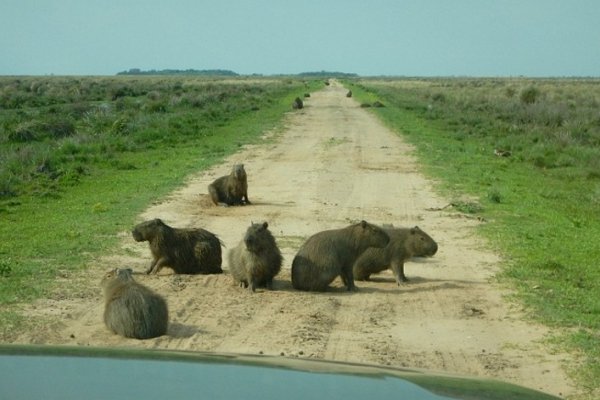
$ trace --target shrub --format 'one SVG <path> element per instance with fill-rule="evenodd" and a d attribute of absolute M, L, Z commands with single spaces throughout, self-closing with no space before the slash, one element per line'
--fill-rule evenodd
<path fill-rule="evenodd" d="M 535 103 L 538 99 L 540 95 L 540 90 L 533 86 L 529 86 L 522 91 L 520 95 L 520 99 L 522 103 L 527 104 L 531 104 Z"/>

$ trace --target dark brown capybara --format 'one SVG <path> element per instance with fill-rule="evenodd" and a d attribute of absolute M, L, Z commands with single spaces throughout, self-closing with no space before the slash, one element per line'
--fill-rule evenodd
<path fill-rule="evenodd" d="M 243 164 L 235 164 L 230 174 L 225 176 L 219 177 L 208 186 L 209 193 L 212 200 L 215 205 L 223 204 L 228 206 L 237 205 L 251 204 L 248 198 L 248 192 L 247 175 Z"/>
<path fill-rule="evenodd" d="M 261 223 L 253 223 L 247 230 L 242 241 L 234 248 L 230 250 L 228 256 L 230 273 L 233 277 L 234 281 L 254 292 L 257 287 L 265 287 L 268 289 L 272 289 L 273 278 L 280 272 L 283 258 L 274 238 L 268 228 L 268 222 Z"/>
<path fill-rule="evenodd" d="M 295 109 L 302 109 L 304 106 L 303 101 L 298 97 L 297 96 L 292 104 L 292 108 Z"/>
<path fill-rule="evenodd" d="M 352 92 L 353 91 L 349 90 L 346 95 L 346 97 L 351 98 L 352 96 Z"/>
<path fill-rule="evenodd" d="M 371 274 L 378 273 L 391 267 L 396 279 L 398 285 L 408 281 L 404 273 L 404 262 L 413 257 L 427 257 L 432 256 L 438 251 L 438 245 L 431 237 L 417 226 L 410 228 L 383 228 L 390 238 L 389 244 L 384 248 L 369 248 L 357 259 L 353 267 L 353 272 L 355 280 L 369 280 Z"/>
<path fill-rule="evenodd" d="M 298 251 L 292 263 L 292 284 L 295 289 L 307 291 L 325 291 L 329 285 L 337 276 L 341 276 L 344 284 L 350 292 L 355 289 L 352 267 L 356 259 L 369 247 L 385 247 L 389 241 L 388 235 L 380 228 L 365 221 L 360 222 L 341 229 L 322 231 L 308 238 Z"/>
<path fill-rule="evenodd" d="M 153 259 L 146 273 L 157 273 L 165 266 L 173 269 L 176 274 L 217 274 L 223 272 L 221 267 L 222 261 L 221 242 L 217 236 L 206 230 L 199 228 L 182 229 L 170 227 L 159 218 L 139 223 L 132 231 L 133 238 L 139 242 L 148 240 Z"/>
<path fill-rule="evenodd" d="M 104 321 L 108 329 L 115 333 L 128 338 L 145 339 L 161 336 L 166 334 L 168 326 L 168 308 L 165 299 L 147 287 L 133 280 L 131 269 L 120 269 L 116 268 L 105 274 L 101 282 L 105 298 Z"/>

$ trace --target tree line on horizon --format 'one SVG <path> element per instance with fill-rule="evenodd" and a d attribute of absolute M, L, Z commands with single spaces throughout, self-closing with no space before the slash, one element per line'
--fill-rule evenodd
<path fill-rule="evenodd" d="M 243 76 L 231 70 L 217 69 L 207 69 L 203 70 L 191 69 L 182 70 L 178 69 L 166 69 L 158 70 L 154 69 L 148 70 L 142 70 L 138 68 L 131 68 L 131 69 L 119 72 L 115 75 L 188 75 L 211 76 L 217 76 L 236 77 Z M 296 74 L 276 74 L 271 76 L 287 76 L 310 77 L 358 77 L 358 74 L 333 71 L 316 71 L 312 72 L 304 72 Z M 263 74 L 252 74 L 249 76 L 263 76 Z"/>

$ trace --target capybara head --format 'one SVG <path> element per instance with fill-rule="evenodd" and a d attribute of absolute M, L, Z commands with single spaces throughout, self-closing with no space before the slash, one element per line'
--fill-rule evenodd
<path fill-rule="evenodd" d="M 105 273 L 105 274 L 101 282 L 102 286 L 106 285 L 109 281 L 115 280 L 124 281 L 122 282 L 133 280 L 132 274 L 133 270 L 129 268 L 123 269 L 115 268 Z"/>
<path fill-rule="evenodd" d="M 136 225 L 132 231 L 132 235 L 135 241 L 139 242 L 144 241 L 151 240 L 165 225 L 161 219 L 152 219 L 154 220 L 149 220 Z"/>
<path fill-rule="evenodd" d="M 437 244 L 428 234 L 423 231 L 417 226 L 410 229 L 410 235 L 408 241 L 414 256 L 421 257 L 433 256 L 437 252 L 438 248 Z"/>
<path fill-rule="evenodd" d="M 246 178 L 246 173 L 244 168 L 244 164 L 235 164 L 232 169 L 232 175 L 238 180 L 242 180 Z"/>
<path fill-rule="evenodd" d="M 252 252 L 257 253 L 264 249 L 273 243 L 273 238 L 271 234 L 268 230 L 268 225 L 267 221 L 262 223 L 254 223 L 248 228 L 244 237 L 244 242 L 248 251 Z"/>
<path fill-rule="evenodd" d="M 383 248 L 388 244 L 390 239 L 386 232 L 382 229 L 363 220 L 361 222 L 355 225 L 356 239 L 368 247 L 372 247 Z"/>

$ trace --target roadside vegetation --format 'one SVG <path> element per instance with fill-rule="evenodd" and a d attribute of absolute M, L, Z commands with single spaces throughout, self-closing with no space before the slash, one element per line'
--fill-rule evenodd
<path fill-rule="evenodd" d="M 503 257 L 503 269 L 498 279 L 516 289 L 517 296 L 534 318 L 556 329 L 555 344 L 582 356 L 583 363 L 571 371 L 574 378 L 591 393 L 598 393 L 600 384 L 600 79 L 440 79 L 356 80 L 345 82 L 359 102 L 366 106 L 379 102 L 382 106 L 371 109 L 384 121 L 414 144 L 429 174 L 437 179 L 446 195 L 451 198 L 454 209 L 486 221 L 479 229 Z"/>
<path fill-rule="evenodd" d="M 27 323 L 17 312 L 18 305 L 43 297 L 58 296 L 68 288 L 67 280 L 73 272 L 87 268 L 89 261 L 116 245 L 118 232 L 128 231 L 135 222 L 135 217 L 153 201 L 160 198 L 182 184 L 186 176 L 218 162 L 245 144 L 259 141 L 265 132 L 276 128 L 296 97 L 322 86 L 322 81 L 305 81 L 298 79 L 235 79 L 223 80 L 195 77 L 6 77 L 0 78 L 0 238 L 0 337 L 10 337 Z"/>

